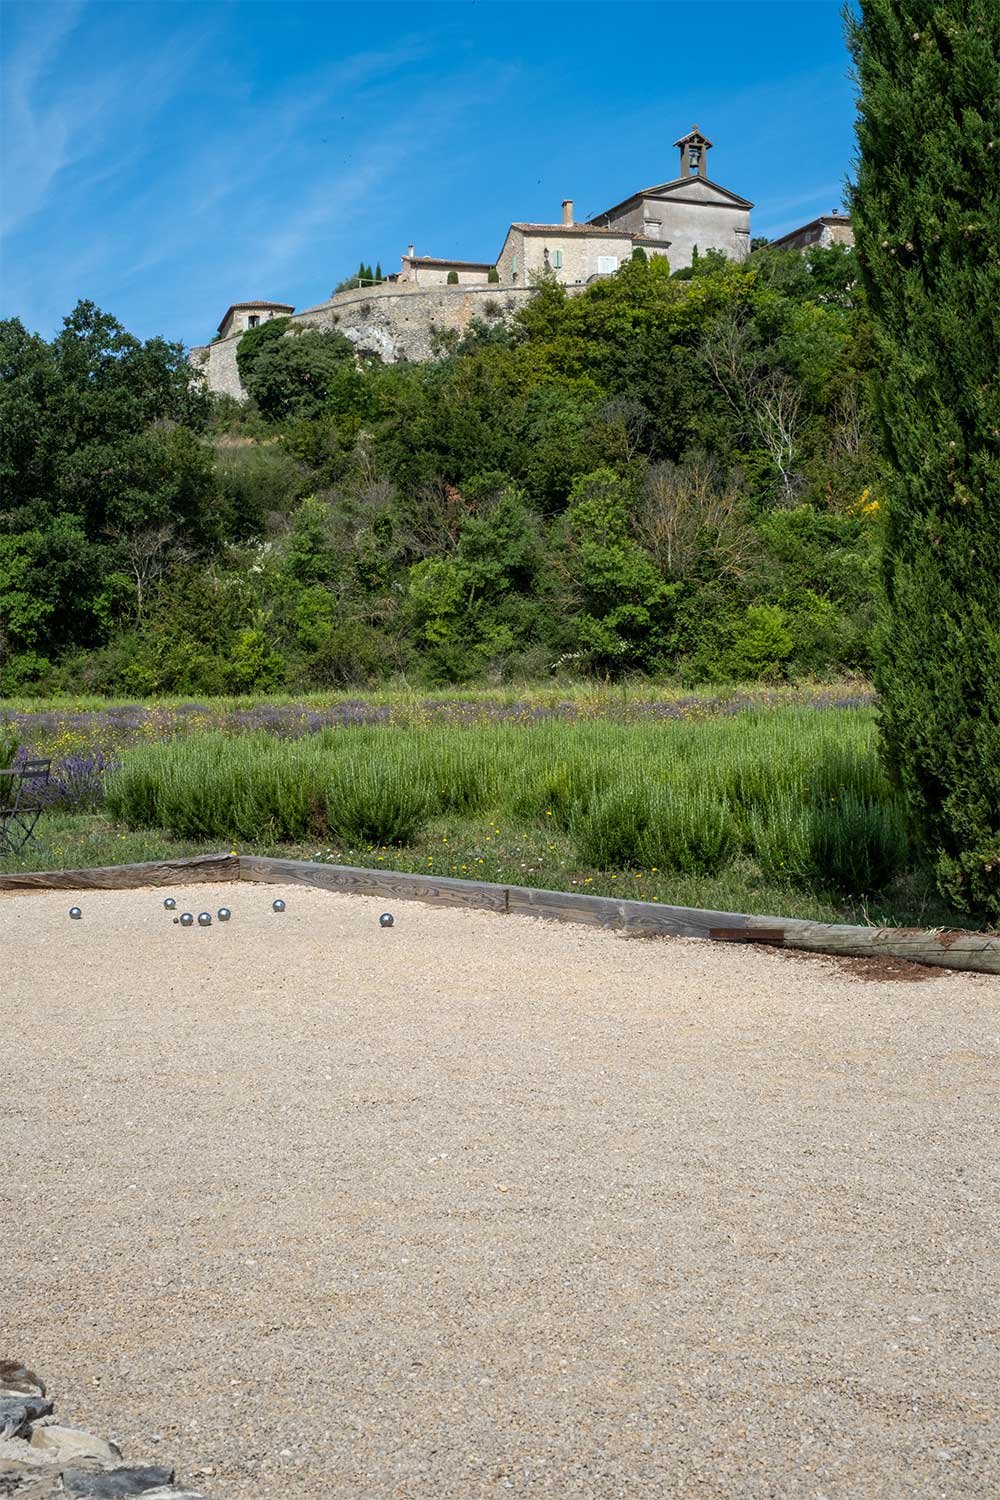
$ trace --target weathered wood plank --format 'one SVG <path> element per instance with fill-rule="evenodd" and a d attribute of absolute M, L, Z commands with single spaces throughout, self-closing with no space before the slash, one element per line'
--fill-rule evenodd
<path fill-rule="evenodd" d="M 573 892 L 559 892 L 532 888 L 508 887 L 508 911 L 517 913 L 585 923 L 601 927 L 664 933 L 670 935 L 707 938 L 711 929 L 745 927 L 749 919 L 739 914 L 672 906 L 660 903 L 618 899 Z"/>
<path fill-rule="evenodd" d="M 0 890 L 10 891 L 56 889 L 69 890 L 114 889 L 233 881 L 239 879 L 239 857 L 229 854 L 214 854 L 115 866 L 84 869 L 0 874 Z"/>
<path fill-rule="evenodd" d="M 934 966 L 1000 975 L 1000 936 L 969 931 L 945 931 L 933 929 L 876 928 L 814 923 L 790 919 L 784 922 L 785 948 L 850 957 L 891 957 Z"/>
<path fill-rule="evenodd" d="M 329 890 L 399 899 L 413 899 L 435 904 L 448 904 L 502 912 L 506 910 L 506 887 L 448 878 L 283 859 L 272 859 L 256 856 L 240 856 L 240 879 L 270 883 L 298 883 Z"/>

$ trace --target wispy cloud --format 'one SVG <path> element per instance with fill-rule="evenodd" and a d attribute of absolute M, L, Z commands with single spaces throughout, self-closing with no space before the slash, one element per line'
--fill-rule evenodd
<path fill-rule="evenodd" d="M 39 8 L 38 21 L 14 49 L 3 71 L 3 97 L 2 122 L 4 149 L 4 189 L 0 212 L 8 229 L 30 215 L 45 199 L 56 176 L 69 159 L 69 143 L 74 127 L 62 111 L 39 109 L 35 98 L 60 50 L 78 22 L 83 6 L 76 2 Z"/>
<path fill-rule="evenodd" d="M 72 55 L 81 38 L 73 36 L 88 13 L 81 3 L 38 4 L 4 68 L 3 162 L 6 184 L 2 212 L 2 233 L 9 235 L 42 210 L 62 188 L 65 174 L 71 169 L 85 170 L 89 163 L 91 184 L 110 178 L 130 159 L 150 122 L 168 105 L 205 53 L 214 29 L 211 20 L 173 35 L 170 46 L 153 51 L 129 48 L 116 49 L 110 56 L 87 52 L 84 66 Z"/>

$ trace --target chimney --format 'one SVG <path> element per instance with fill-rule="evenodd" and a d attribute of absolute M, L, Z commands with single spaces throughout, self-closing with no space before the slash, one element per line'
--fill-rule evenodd
<path fill-rule="evenodd" d="M 562 201 L 562 225 L 571 227 L 574 221 L 573 216 L 574 203 L 572 199 L 567 199 Z"/>
<path fill-rule="evenodd" d="M 408 257 L 412 259 L 414 255 L 414 245 L 411 243 L 408 247 L 407 253 Z"/>

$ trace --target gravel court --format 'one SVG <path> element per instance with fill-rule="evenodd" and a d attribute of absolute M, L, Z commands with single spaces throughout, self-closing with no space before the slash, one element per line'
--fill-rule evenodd
<path fill-rule="evenodd" d="M 0 1196 L 1 1351 L 24 1358 L 47 1378 L 62 1417 L 119 1441 L 131 1461 L 155 1461 L 159 1450 L 207 1495 L 242 1500 L 323 1500 L 327 1497 L 632 1496 L 983 1496 L 1000 1492 L 1000 1127 L 1000 981 L 945 972 L 921 983 L 859 981 L 830 962 L 686 940 L 637 940 L 577 926 L 399 902 L 391 931 L 377 927 L 382 901 L 290 886 L 177 887 L 178 911 L 232 907 L 231 924 L 180 931 L 157 890 L 0 895 L 0 1115 L 5 1165 Z"/>

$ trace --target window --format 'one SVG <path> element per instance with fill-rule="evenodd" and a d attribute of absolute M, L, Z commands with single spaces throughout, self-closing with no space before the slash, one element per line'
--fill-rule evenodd
<path fill-rule="evenodd" d="M 616 271 L 618 263 L 616 257 L 612 256 L 603 255 L 598 257 L 598 274 L 611 274 Z"/>
<path fill-rule="evenodd" d="M 558 269 L 563 267 L 563 251 L 560 249 L 556 249 L 553 253 L 552 260 L 552 264 L 554 268 Z"/>
<path fill-rule="evenodd" d="M 512 281 L 516 281 L 518 276 L 518 257 L 515 253 L 511 259 L 511 267 Z"/>
<path fill-rule="evenodd" d="M 259 324 L 260 320 L 258 315 L 252 314 L 248 316 L 248 328 L 256 328 Z"/>

